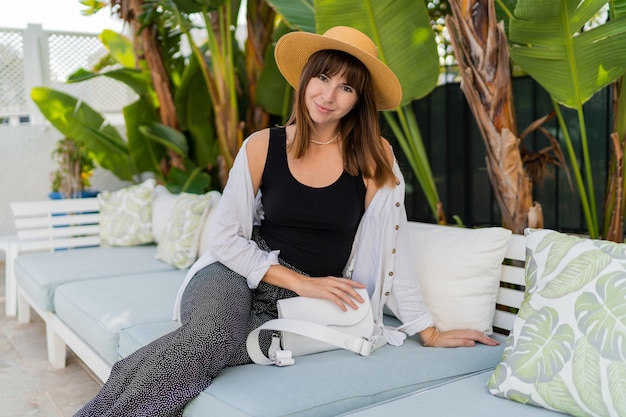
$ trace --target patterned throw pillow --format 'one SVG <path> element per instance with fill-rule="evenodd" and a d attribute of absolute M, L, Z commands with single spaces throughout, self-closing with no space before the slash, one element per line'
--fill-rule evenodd
<path fill-rule="evenodd" d="M 579 238 L 548 230 L 526 231 L 527 260 L 526 265 L 526 288 L 525 297 L 508 340 L 501 362 L 495 370 L 487 385 L 491 393 L 498 396 L 578 416 L 626 416 L 626 245 L 605 241 Z"/>
<path fill-rule="evenodd" d="M 111 192 L 103 191 L 98 195 L 100 211 L 100 232 L 101 246 L 129 246 L 149 243 L 153 241 L 151 216 L 152 212 L 153 191 L 155 186 L 155 179 L 149 179 L 142 183 Z"/>
<path fill-rule="evenodd" d="M 197 259 L 200 236 L 209 207 L 211 199 L 207 194 L 201 195 L 185 193 L 181 193 L 176 199 L 166 226 L 157 247 L 157 259 L 164 261 L 180 269 L 188 268 Z"/>

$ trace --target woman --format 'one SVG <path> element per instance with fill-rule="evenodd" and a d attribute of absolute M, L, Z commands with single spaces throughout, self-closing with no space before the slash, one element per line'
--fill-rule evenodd
<path fill-rule="evenodd" d="M 276 44 L 275 55 L 280 70 L 297 92 L 293 114 L 286 127 L 266 129 L 253 134 L 242 144 L 212 224 L 211 249 L 192 266 L 179 293 L 175 315 L 182 326 L 115 364 L 103 390 L 75 416 L 180 416 L 186 403 L 205 389 L 224 367 L 251 363 L 244 344 L 248 333 L 266 321 L 277 317 L 276 300 L 297 295 L 330 299 L 345 311 L 363 302 L 354 288 L 368 288 L 377 326 L 390 344 L 399 345 L 407 335 L 418 333 L 426 346 L 471 346 L 478 342 L 494 345 L 498 342 L 475 330 L 437 331 L 423 302 L 410 257 L 402 178 L 388 142 L 381 137 L 376 110 L 396 108 L 401 102 L 401 86 L 392 71 L 378 59 L 375 46 L 368 37 L 353 28 L 334 27 L 322 35 L 299 32 L 287 34 Z M 404 324 L 393 330 L 382 325 L 382 306 L 386 304 Z M 270 346 L 269 334 L 261 341 L 265 351 Z"/>

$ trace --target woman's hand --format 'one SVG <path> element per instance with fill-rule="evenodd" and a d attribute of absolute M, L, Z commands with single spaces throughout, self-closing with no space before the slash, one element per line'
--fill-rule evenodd
<path fill-rule="evenodd" d="M 346 278 L 328 277 L 320 277 L 312 278 L 306 277 L 299 282 L 298 287 L 293 290 L 301 296 L 326 299 L 332 301 L 340 307 L 343 311 L 347 311 L 348 306 L 353 309 L 357 309 L 359 304 L 365 302 L 362 298 L 355 290 L 355 288 L 365 288 L 364 284 Z"/>
<path fill-rule="evenodd" d="M 281 265 L 277 264 L 271 266 L 264 276 L 263 281 L 267 283 L 291 290 L 301 296 L 326 299 L 332 301 L 340 307 L 343 311 L 347 311 L 348 306 L 353 309 L 358 309 L 357 303 L 363 303 L 364 301 L 355 290 L 355 288 L 365 288 L 364 284 L 345 278 L 331 277 L 317 277 L 313 278 L 302 275 L 292 270 Z"/>
<path fill-rule="evenodd" d="M 490 346 L 495 346 L 500 344 L 500 342 L 487 336 L 482 332 L 475 330 L 463 329 L 446 331 L 440 332 L 437 328 L 431 327 L 420 332 L 420 338 L 422 339 L 424 346 L 433 347 L 472 347 L 478 342 Z"/>

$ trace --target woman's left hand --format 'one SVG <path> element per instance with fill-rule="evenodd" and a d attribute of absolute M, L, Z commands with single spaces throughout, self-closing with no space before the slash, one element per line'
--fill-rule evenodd
<path fill-rule="evenodd" d="M 432 347 L 470 347 L 475 346 L 477 342 L 490 346 L 495 346 L 500 344 L 500 342 L 487 336 L 482 332 L 475 330 L 464 329 L 444 331 L 439 331 L 434 328 L 430 328 L 420 332 L 420 336 L 427 346 Z"/>

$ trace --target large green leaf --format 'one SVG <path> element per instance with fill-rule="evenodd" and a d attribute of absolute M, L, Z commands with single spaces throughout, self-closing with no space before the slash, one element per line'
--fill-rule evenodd
<path fill-rule="evenodd" d="M 585 292 L 576 300 L 575 311 L 579 328 L 586 334 L 589 341 L 595 348 L 599 350 L 602 357 L 619 361 L 626 361 L 626 279 L 623 272 L 613 272 L 599 278 L 596 287 L 596 293 Z"/>
<path fill-rule="evenodd" d="M 559 314 L 554 308 L 545 307 L 527 319 L 524 327 L 517 341 L 516 351 L 511 355 L 510 362 L 512 369 L 516 370 L 515 374 L 521 381 L 533 383 L 550 381 L 562 370 L 564 365 L 572 356 L 575 336 L 571 327 L 567 325 L 559 325 Z"/>
<path fill-rule="evenodd" d="M 268 4 L 286 21 L 288 26 L 294 30 L 298 30 L 308 32 L 315 32 L 315 12 L 313 2 L 313 0 L 267 0 Z"/>
<path fill-rule="evenodd" d="M 127 144 L 117 130 L 107 122 L 103 116 L 85 103 L 65 93 L 45 87 L 36 87 L 31 90 L 31 97 L 47 120 L 64 135 L 83 142 L 92 154 L 95 160 L 101 167 L 111 171 L 121 180 L 133 181 L 133 177 L 138 172 L 130 155 Z"/>
<path fill-rule="evenodd" d="M 202 167 L 198 167 L 184 171 L 174 167 L 167 176 L 165 185 L 169 191 L 176 194 L 184 192 L 199 194 L 205 193 L 211 181 L 211 177 L 207 173 L 202 171 Z"/>
<path fill-rule="evenodd" d="M 126 68 L 135 69 L 138 65 L 132 40 L 114 31 L 106 29 L 99 36 L 99 38 L 106 49 L 109 51 L 109 55 L 118 63 Z"/>
<path fill-rule="evenodd" d="M 615 19 L 588 31 L 579 32 L 583 26 L 607 2 L 604 0 L 519 0 L 509 27 L 510 52 L 512 60 L 544 87 L 557 102 L 569 107 L 578 108 L 596 93 L 626 72 L 626 16 Z"/>
<path fill-rule="evenodd" d="M 269 45 L 265 53 L 264 60 L 264 65 L 257 84 L 256 97 L 257 103 L 270 113 L 276 115 L 284 115 L 291 104 L 291 88 L 279 71 L 274 58 L 274 50 L 273 45 Z M 286 26 L 280 26 L 274 30 L 274 36 L 280 36 L 286 32 Z"/>
<path fill-rule="evenodd" d="M 178 130 L 175 129 L 158 122 L 153 122 L 152 124 L 140 127 L 141 132 L 153 141 L 161 144 L 167 148 L 180 155 L 185 158 L 189 158 L 189 147 L 185 135 Z"/>
<path fill-rule="evenodd" d="M 82 82 L 99 76 L 105 76 L 121 82 L 127 85 L 135 91 L 139 95 L 147 95 L 151 90 L 151 80 L 148 74 L 139 70 L 126 68 L 121 68 L 102 72 L 91 72 L 81 68 L 69 76 L 67 82 L 70 83 Z"/>
<path fill-rule="evenodd" d="M 137 167 L 140 172 L 154 172 L 158 177 L 162 179 L 161 167 L 160 163 L 165 154 L 165 147 L 151 140 L 141 132 L 141 127 L 149 125 L 158 120 L 158 117 L 155 110 L 145 97 L 140 97 L 140 99 L 123 108 L 123 112 L 126 124 L 128 143 L 130 153 Z"/>
<path fill-rule="evenodd" d="M 353 27 L 369 35 L 377 45 L 380 57 L 394 72 L 400 81 L 403 92 L 403 105 L 425 96 L 436 87 L 439 74 L 439 59 L 434 34 L 430 24 L 429 16 L 424 2 L 412 0 L 315 0 L 317 33 L 322 33 L 331 27 L 341 25 Z"/>
<path fill-rule="evenodd" d="M 215 164 L 219 151 L 219 145 L 216 138 L 214 113 L 207 87 L 195 55 L 191 55 L 188 64 L 184 70 L 180 85 L 176 91 L 175 96 L 176 108 L 180 129 L 188 132 L 192 139 L 193 147 L 188 156 L 198 165 L 204 167 Z"/>
<path fill-rule="evenodd" d="M 194 13 L 206 10 L 210 11 L 215 10 L 222 6 L 225 2 L 231 0 L 169 0 L 174 3 L 179 10 L 185 13 Z"/>
<path fill-rule="evenodd" d="M 615 17 L 626 16 L 626 0 L 611 0 L 609 2 L 613 10 Z"/>

